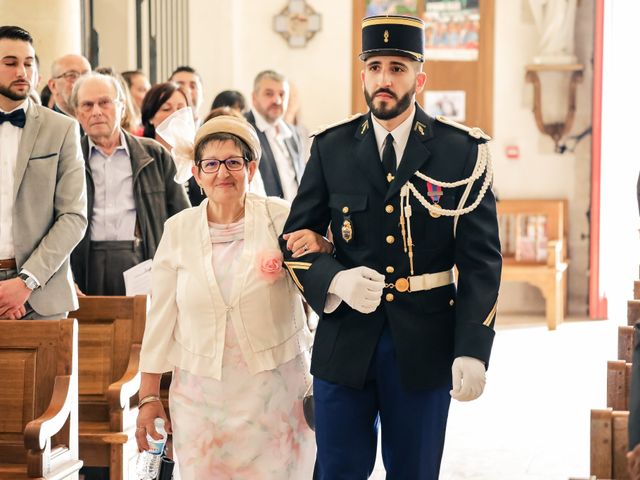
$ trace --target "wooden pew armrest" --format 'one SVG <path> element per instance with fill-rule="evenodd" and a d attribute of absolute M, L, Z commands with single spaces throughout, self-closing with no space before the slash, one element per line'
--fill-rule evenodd
<path fill-rule="evenodd" d="M 46 441 L 60 431 L 63 427 L 70 413 L 73 400 L 72 389 L 72 375 L 59 375 L 55 378 L 52 398 L 45 412 L 39 417 L 33 420 L 26 425 L 24 435 L 24 443 L 26 448 L 30 450 L 39 451 L 43 450 L 46 445 Z"/>
<path fill-rule="evenodd" d="M 128 408 L 131 399 L 138 391 L 140 387 L 141 376 L 139 370 L 139 364 L 141 345 L 140 343 L 131 345 L 131 351 L 127 368 L 122 377 L 108 387 L 107 394 L 110 411 L 119 410 Z"/>
<path fill-rule="evenodd" d="M 549 240 L 547 246 L 547 266 L 555 267 L 562 263 L 565 260 L 562 258 L 563 244 L 563 240 Z"/>

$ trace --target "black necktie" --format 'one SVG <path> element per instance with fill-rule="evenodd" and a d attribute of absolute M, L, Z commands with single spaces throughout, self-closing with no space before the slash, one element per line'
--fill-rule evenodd
<path fill-rule="evenodd" d="M 10 122 L 13 125 L 19 128 L 23 128 L 26 121 L 26 117 L 24 109 L 19 109 L 7 114 L 0 111 L 0 125 L 6 121 Z"/>
<path fill-rule="evenodd" d="M 382 157 L 382 163 L 388 184 L 392 182 L 396 172 L 396 157 L 395 150 L 393 146 L 393 141 L 394 139 L 391 133 L 386 136 Z"/>

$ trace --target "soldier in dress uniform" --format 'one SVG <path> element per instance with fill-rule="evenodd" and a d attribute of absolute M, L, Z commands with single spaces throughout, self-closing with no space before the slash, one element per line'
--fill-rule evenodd
<path fill-rule="evenodd" d="M 396 480 L 438 479 L 450 397 L 463 401 L 473 400 L 482 393 L 492 345 L 501 263 L 495 200 L 490 188 L 492 173 L 485 135 L 479 128 L 469 128 L 442 118 L 430 118 L 414 100 L 427 81 L 422 68 L 424 45 L 424 23 L 418 18 L 399 16 L 377 16 L 363 19 L 362 85 L 370 111 L 326 128 L 315 135 L 308 164 L 283 232 L 308 228 L 324 235 L 330 225 L 335 245 L 335 254 L 305 254 L 306 247 L 296 234 L 284 234 L 281 240 L 287 270 L 311 306 L 321 316 L 315 338 L 311 370 L 314 376 L 318 479 L 367 479 L 374 467 L 379 423 L 382 427 L 382 451 L 387 477 Z"/>

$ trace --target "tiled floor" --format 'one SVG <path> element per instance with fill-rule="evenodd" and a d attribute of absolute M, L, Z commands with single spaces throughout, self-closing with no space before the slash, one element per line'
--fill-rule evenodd
<path fill-rule="evenodd" d="M 571 477 L 589 477 L 589 416 L 591 408 L 603 408 L 606 403 L 606 361 L 617 357 L 617 324 L 611 321 L 568 320 L 553 332 L 547 331 L 542 317 L 502 316 L 499 320 L 485 392 L 478 401 L 467 403 L 452 402 L 440 480 L 566 480 Z M 383 480 L 385 476 L 380 457 L 372 480 Z"/>

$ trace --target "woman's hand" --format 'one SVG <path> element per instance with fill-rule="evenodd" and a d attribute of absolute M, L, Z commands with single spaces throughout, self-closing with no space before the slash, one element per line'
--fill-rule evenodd
<path fill-rule="evenodd" d="M 148 434 L 157 441 L 163 437 L 155 429 L 154 422 L 155 418 L 159 417 L 165 419 L 165 430 L 168 434 L 172 433 L 170 421 L 167 416 L 161 401 L 155 401 L 146 403 L 139 408 L 138 416 L 136 422 L 136 427 L 135 436 L 139 452 L 150 449 L 146 436 Z"/>
<path fill-rule="evenodd" d="M 297 258 L 309 253 L 325 253 L 332 254 L 334 247 L 327 239 L 313 231 L 308 229 L 303 229 L 293 232 L 284 234 L 283 237 L 287 242 L 287 249 L 292 252 L 292 258 Z"/>

